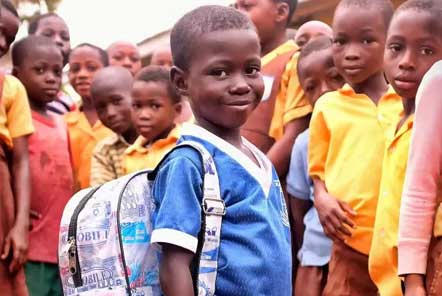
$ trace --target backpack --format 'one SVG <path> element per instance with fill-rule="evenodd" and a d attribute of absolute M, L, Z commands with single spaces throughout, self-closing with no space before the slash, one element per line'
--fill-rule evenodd
<path fill-rule="evenodd" d="M 159 276 L 159 266 L 161 258 L 161 246 L 150 243 L 152 231 L 152 215 L 156 206 L 151 192 L 158 170 L 166 157 L 172 152 L 183 147 L 191 147 L 198 152 L 202 161 L 203 191 L 202 206 L 202 222 L 198 240 L 198 248 L 191 267 L 195 291 L 195 295 L 214 295 L 222 218 L 226 214 L 225 205 L 220 195 L 218 176 L 213 158 L 201 144 L 191 141 L 184 141 L 165 156 L 155 169 L 140 171 L 91 189 L 85 189 L 75 194 L 65 207 L 60 225 L 59 246 L 59 269 L 65 296 L 77 295 L 82 296 L 97 295 L 101 296 L 130 295 L 134 296 L 147 295 L 161 295 Z"/>

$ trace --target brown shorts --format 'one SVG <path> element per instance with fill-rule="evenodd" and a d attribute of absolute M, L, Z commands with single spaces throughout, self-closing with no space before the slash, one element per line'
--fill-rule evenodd
<path fill-rule="evenodd" d="M 322 296 L 377 296 L 378 294 L 377 289 L 370 277 L 368 271 L 368 256 L 358 252 L 341 242 L 336 242 L 333 244 L 329 268 L 329 272 L 327 282 Z"/>
<path fill-rule="evenodd" d="M 427 296 L 438 296 L 442 295 L 442 237 L 433 238 L 430 245 L 427 265 L 426 282 Z"/>
<path fill-rule="evenodd" d="M 299 266 L 297 272 L 295 287 L 295 296 L 321 296 L 327 280 L 328 272 L 328 265 L 323 266 Z"/>
<path fill-rule="evenodd" d="M 3 251 L 4 243 L 5 238 L 14 223 L 15 203 L 13 196 L 11 182 L 11 178 L 8 163 L 7 151 L 0 140 L 0 250 Z M 10 261 L 6 261 L 0 260 L 0 294 L 3 295 L 19 296 L 28 295 L 25 282 L 24 272 L 23 268 L 16 274 L 9 273 L 8 268 Z"/>

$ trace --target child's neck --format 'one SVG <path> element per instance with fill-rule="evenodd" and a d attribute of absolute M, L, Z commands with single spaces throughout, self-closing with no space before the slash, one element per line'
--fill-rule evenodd
<path fill-rule="evenodd" d="M 128 144 L 133 144 L 137 138 L 138 136 L 138 134 L 134 126 L 131 126 L 128 130 L 121 135 Z"/>
<path fill-rule="evenodd" d="M 396 133 L 401 128 L 408 118 L 414 114 L 415 110 L 415 98 L 410 98 L 408 99 L 402 98 L 402 101 L 404 109 L 404 115 L 399 122 L 396 129 Z"/>
<path fill-rule="evenodd" d="M 91 98 L 83 97 L 82 100 L 82 110 L 84 113 L 90 125 L 93 127 L 98 120 L 98 116 L 96 112 L 95 108 L 92 103 Z"/>
<path fill-rule="evenodd" d="M 365 94 L 377 105 L 380 99 L 384 96 L 388 89 L 388 84 L 384 76 L 383 72 L 378 72 L 362 82 L 357 84 L 351 85 L 355 92 Z"/>
<path fill-rule="evenodd" d="M 31 110 L 45 117 L 50 117 L 47 107 L 47 103 L 43 103 L 36 100 L 30 99 L 29 101 Z"/>
<path fill-rule="evenodd" d="M 151 139 L 148 139 L 147 145 L 151 145 L 157 141 L 163 139 L 167 138 L 170 133 L 175 127 L 177 125 L 173 124 L 166 129 L 160 134 L 156 137 Z"/>
<path fill-rule="evenodd" d="M 261 43 L 261 54 L 262 58 L 264 56 L 278 47 L 282 44 L 286 42 L 287 40 L 286 34 L 285 30 L 281 30 L 279 33 L 275 34 L 273 38 L 265 43 Z"/>
<path fill-rule="evenodd" d="M 202 127 L 227 142 L 239 149 L 241 150 L 243 145 L 241 136 L 240 132 L 240 128 L 222 128 L 207 121 L 201 118 L 196 118 L 195 120 L 197 125 L 201 126 Z"/>

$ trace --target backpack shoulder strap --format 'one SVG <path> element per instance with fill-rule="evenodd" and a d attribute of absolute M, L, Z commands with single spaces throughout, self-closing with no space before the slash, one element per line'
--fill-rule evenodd
<path fill-rule="evenodd" d="M 174 151 L 186 147 L 193 148 L 199 153 L 203 166 L 202 170 L 203 176 L 202 219 L 201 228 L 198 240 L 198 245 L 194 269 L 194 286 L 196 295 L 215 295 L 215 284 L 216 280 L 220 242 L 221 228 L 223 216 L 226 214 L 226 209 L 225 204 L 221 197 L 218 174 L 214 161 L 211 155 L 204 146 L 197 142 L 193 141 L 183 141 L 169 152 L 151 173 L 149 179 L 154 179 L 161 165 L 168 155 Z"/>

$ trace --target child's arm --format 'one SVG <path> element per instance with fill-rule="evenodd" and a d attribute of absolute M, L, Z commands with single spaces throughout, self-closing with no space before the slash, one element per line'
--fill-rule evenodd
<path fill-rule="evenodd" d="M 291 150 L 294 142 L 298 135 L 304 131 L 308 126 L 310 116 L 305 116 L 300 118 L 293 120 L 286 124 L 284 128 L 284 133 L 282 137 L 274 144 L 268 152 L 267 155 L 273 164 L 280 178 L 284 178 L 287 174 L 289 167 L 289 163 Z"/>
<path fill-rule="evenodd" d="M 190 265 L 193 258 L 194 254 L 187 250 L 170 244 L 162 244 L 162 256 L 160 268 L 160 281 L 162 290 L 165 296 L 170 296 L 180 295 L 185 296 L 193 296 L 194 294 L 192 276 L 190 270 Z"/>
<path fill-rule="evenodd" d="M 103 151 L 103 143 L 100 141 L 94 149 L 91 160 L 90 185 L 90 186 L 94 186 L 101 185 L 105 183 L 113 180 L 118 177 L 114 171 L 113 166 L 109 157 L 109 151 Z"/>
<path fill-rule="evenodd" d="M 317 210 L 320 221 L 324 229 L 325 234 L 334 240 L 344 240 L 346 236 L 352 235 L 345 225 L 354 227 L 354 222 L 345 214 L 355 215 L 354 211 L 345 203 L 330 195 L 329 195 L 324 181 L 325 177 L 325 165 L 327 161 L 328 152 L 330 148 L 330 140 L 331 136 L 330 131 L 326 122 L 325 115 L 322 110 L 327 108 L 324 101 L 319 100 L 316 105 L 310 123 L 310 134 L 308 150 L 309 173 L 313 179 L 314 187 L 314 204 Z"/>
<path fill-rule="evenodd" d="M 292 231 L 294 232 L 296 241 L 292 243 L 295 245 L 294 255 L 295 257 L 302 246 L 305 228 L 304 222 L 304 218 L 309 209 L 313 206 L 312 202 L 295 196 L 289 195 L 290 208 L 292 215 L 293 219 L 292 226 L 293 227 Z"/>
<path fill-rule="evenodd" d="M 13 138 L 12 172 L 13 189 L 16 205 L 16 218 L 13 226 L 5 238 L 5 243 L 2 252 L 1 259 L 5 260 L 12 255 L 12 260 L 9 266 L 9 272 L 15 272 L 25 263 L 27 254 L 28 244 L 29 217 L 30 207 L 30 180 L 29 169 L 28 146 L 28 138 L 24 136 L 22 137 Z"/>
<path fill-rule="evenodd" d="M 440 100 L 440 94 L 442 82 L 442 62 L 437 62 L 425 76 L 420 85 L 416 99 L 416 111 L 405 182 L 403 191 L 400 215 L 398 247 L 398 273 L 405 276 L 405 282 L 407 289 L 407 294 L 411 295 L 408 291 L 417 289 L 424 290 L 424 284 L 423 278 L 427 267 L 427 259 L 430 242 L 433 232 L 433 228 L 437 203 L 438 186 L 440 186 L 441 178 L 442 150 L 442 116 L 442 104 Z"/>
<path fill-rule="evenodd" d="M 324 229 L 324 233 L 333 240 L 339 240 L 344 241 L 347 236 L 351 236 L 351 233 L 346 226 L 353 228 L 356 224 L 346 215 L 348 214 L 352 216 L 356 215 L 353 209 L 346 203 L 337 199 L 329 194 L 327 190 L 324 182 L 316 177 L 313 177 L 314 189 L 314 205 L 317 210 L 320 221 Z"/>

